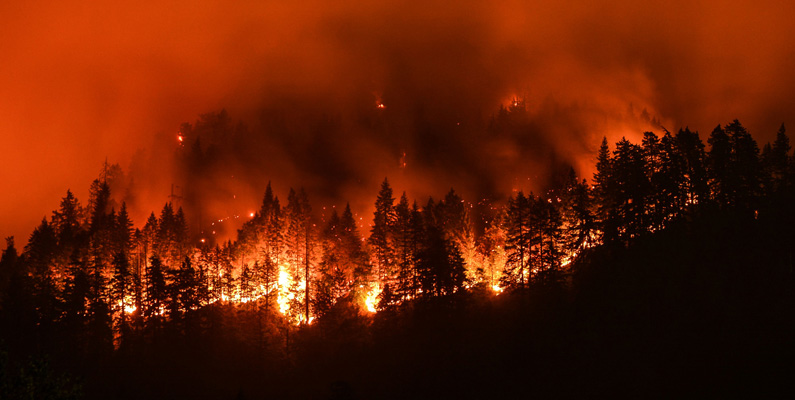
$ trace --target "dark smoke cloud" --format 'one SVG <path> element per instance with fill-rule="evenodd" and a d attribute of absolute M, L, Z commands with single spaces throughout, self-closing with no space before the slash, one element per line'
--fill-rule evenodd
<path fill-rule="evenodd" d="M 267 180 L 272 182 L 283 201 L 289 186 L 305 186 L 317 209 L 349 199 L 366 219 L 379 182 L 388 175 L 395 188 L 423 201 L 426 195 L 440 196 L 451 186 L 469 196 L 509 193 L 511 189 L 538 190 L 552 166 L 571 164 L 587 177 L 593 162 L 593 151 L 603 135 L 614 141 L 625 135 L 636 140 L 651 124 L 633 117 L 644 109 L 670 131 L 686 125 L 706 135 L 713 126 L 738 118 L 762 141 L 769 140 L 780 123 L 793 121 L 795 77 L 793 47 L 795 6 L 785 1 L 717 1 L 473 2 L 318 2 L 140 2 L 124 5 L 95 1 L 35 2 L 0 3 L 0 40 L 3 44 L 3 60 L 0 64 L 0 175 L 4 196 L 0 196 L 0 234 L 25 236 L 70 187 L 85 202 L 89 182 L 97 176 L 105 157 L 129 170 L 134 182 L 129 191 L 136 206 L 136 223 L 168 199 L 171 183 L 210 191 L 202 205 L 211 216 L 256 208 Z M 234 131 L 243 120 L 244 147 L 222 152 L 223 167 L 188 175 L 178 167 L 176 134 L 181 123 L 226 107 Z M 495 136 L 488 131 L 490 117 L 515 97 L 526 98 L 530 128 L 522 135 Z M 202 137 L 205 145 L 225 139 Z M 398 169 L 404 151 L 407 168 Z M 387 108 L 375 109 L 378 100 Z"/>

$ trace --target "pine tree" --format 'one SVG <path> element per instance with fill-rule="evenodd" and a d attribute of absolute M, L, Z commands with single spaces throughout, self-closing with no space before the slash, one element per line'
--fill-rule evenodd
<path fill-rule="evenodd" d="M 302 188 L 298 194 L 291 188 L 288 198 L 288 203 L 285 211 L 286 217 L 285 249 L 289 265 L 289 270 L 292 280 L 293 286 L 290 290 L 294 292 L 302 292 L 302 298 L 296 296 L 293 303 L 291 313 L 296 317 L 303 315 L 303 321 L 308 321 L 310 312 L 309 307 L 310 299 L 312 243 L 311 214 L 311 208 L 306 193 Z"/>
<path fill-rule="evenodd" d="M 556 285 L 562 281 L 561 265 L 563 254 L 561 250 L 563 238 L 561 229 L 562 221 L 557 202 L 551 198 L 546 200 L 538 199 L 531 201 L 531 224 L 530 228 L 533 246 L 531 253 L 533 276 L 535 280 L 543 285 Z"/>
<path fill-rule="evenodd" d="M 378 311 L 389 310 L 393 308 L 399 304 L 399 300 L 393 292 L 391 283 L 385 283 L 384 286 L 379 294 L 377 299 L 378 301 L 376 308 Z"/>
<path fill-rule="evenodd" d="M 397 296 L 402 300 L 408 298 L 414 293 L 413 282 L 413 274 L 415 267 L 415 260 L 417 255 L 414 251 L 413 241 L 414 237 L 412 222 L 412 214 L 405 191 L 401 196 L 399 203 L 395 208 L 395 221 L 392 229 L 395 246 L 395 250 L 398 268 L 398 279 L 395 285 L 395 291 Z"/>
<path fill-rule="evenodd" d="M 239 294 L 242 301 L 250 302 L 254 298 L 255 294 L 255 282 L 252 270 L 247 264 L 243 264 L 238 281 L 239 285 Z M 258 264 L 255 263 L 254 267 L 255 271 L 258 267 Z"/>
<path fill-rule="evenodd" d="M 782 123 L 776 135 L 776 138 L 773 145 L 772 161 L 775 166 L 780 169 L 785 168 L 788 161 L 789 151 L 791 150 L 790 141 L 786 133 L 786 126 Z"/>
<path fill-rule="evenodd" d="M 426 241 L 427 237 L 427 227 L 428 225 L 425 220 L 425 215 L 419 207 L 415 200 L 412 205 L 410 222 L 411 224 L 411 235 L 410 250 L 413 255 L 413 269 L 410 270 L 410 276 L 407 283 L 411 286 L 403 292 L 415 298 L 419 288 L 419 284 L 416 267 L 418 257 L 423 245 Z"/>
<path fill-rule="evenodd" d="M 711 192 L 711 197 L 717 204 L 720 208 L 728 208 L 733 206 L 734 196 L 731 184 L 731 169 L 730 165 L 731 161 L 732 146 L 729 137 L 719 124 L 712 132 L 708 141 L 710 148 L 708 159 L 709 184 Z"/>
<path fill-rule="evenodd" d="M 503 210 L 488 221 L 482 240 L 480 242 L 480 252 L 484 255 L 486 259 L 483 272 L 484 284 L 489 288 L 493 290 L 499 290 L 502 276 L 506 266 L 507 257 L 506 252 L 506 237 L 504 227 L 504 223 L 505 215 Z"/>
<path fill-rule="evenodd" d="M 70 259 L 73 251 L 79 246 L 78 242 L 82 233 L 81 219 L 83 212 L 78 200 L 74 196 L 70 190 L 68 190 L 65 197 L 62 199 L 58 210 L 53 213 L 52 220 L 52 224 L 57 236 L 58 246 L 57 265 L 64 266 L 68 265 Z"/>
<path fill-rule="evenodd" d="M 468 207 L 464 200 L 452 189 L 451 189 L 437 208 L 439 215 L 443 231 L 446 236 L 452 243 L 458 247 L 460 253 L 464 256 L 468 277 L 474 279 L 479 265 L 479 261 L 477 256 L 475 238 L 470 217 L 470 211 L 471 205 Z"/>
<path fill-rule="evenodd" d="M 148 324 L 155 332 L 160 328 L 168 297 L 163 264 L 157 254 L 151 256 L 145 272 L 146 280 L 144 302 L 144 315 Z"/>
<path fill-rule="evenodd" d="M 33 299 L 36 312 L 37 324 L 44 332 L 49 331 L 57 318 L 59 305 L 57 289 L 55 285 L 53 274 L 53 266 L 57 250 L 57 240 L 55 232 L 45 217 L 39 226 L 34 230 L 26 247 L 23 257 L 30 269 L 33 287 Z"/>
<path fill-rule="evenodd" d="M 442 231 L 437 228 L 431 228 L 428 232 L 428 240 L 419 255 L 417 265 L 420 285 L 423 297 L 435 297 L 453 294 L 463 289 L 466 279 L 464 261 L 459 250 L 451 241 L 447 239 Z"/>
<path fill-rule="evenodd" d="M 167 307 L 171 318 L 178 321 L 182 321 L 187 313 L 198 308 L 197 293 L 198 283 L 196 277 L 196 272 L 189 257 L 185 257 L 178 270 L 168 272 L 171 277 L 170 281 L 166 286 L 166 290 L 169 298 Z"/>
<path fill-rule="evenodd" d="M 561 212 L 563 235 L 563 248 L 569 259 L 587 248 L 594 246 L 598 237 L 597 224 L 594 214 L 594 203 L 591 189 L 585 180 L 579 181 L 573 169 L 572 170 L 561 194 Z"/>
<path fill-rule="evenodd" d="M 647 207 L 645 211 L 647 221 L 645 227 L 652 230 L 657 230 L 661 228 L 663 224 L 665 212 L 663 209 L 673 194 L 667 189 L 669 189 L 665 183 L 665 176 L 662 171 L 665 157 L 663 146 L 658 136 L 652 132 L 645 132 L 642 141 L 642 155 L 644 163 L 644 170 L 646 178 L 650 185 L 646 202 Z"/>
<path fill-rule="evenodd" d="M 614 175 L 613 160 L 610 153 L 606 137 L 604 137 L 599 149 L 597 157 L 596 172 L 593 177 L 596 218 L 603 242 L 608 243 L 613 241 L 617 238 L 619 226 L 615 216 L 616 213 L 617 201 L 615 197 L 615 180 Z"/>
<path fill-rule="evenodd" d="M 646 201 L 648 197 L 650 183 L 645 173 L 643 153 L 641 147 L 630 142 L 625 137 L 617 143 L 612 160 L 612 167 L 613 185 L 611 193 L 606 194 L 614 199 L 615 211 L 615 222 L 607 225 L 616 226 L 618 234 L 617 238 L 623 241 L 638 237 L 647 230 L 648 223 L 645 211 L 647 207 Z"/>
<path fill-rule="evenodd" d="M 85 344 L 86 326 L 88 319 L 88 307 L 91 296 L 91 289 L 87 266 L 82 263 L 79 259 L 73 257 L 69 267 L 63 295 L 64 301 L 63 305 L 64 317 L 64 328 L 68 340 L 75 345 L 79 346 L 80 352 L 85 351 L 86 343 Z"/>
<path fill-rule="evenodd" d="M 0 309 L 2 309 L 3 294 L 8 292 L 11 276 L 17 273 L 19 255 L 18 255 L 13 235 L 6 238 L 6 248 L 4 249 L 0 258 Z"/>
<path fill-rule="evenodd" d="M 504 222 L 504 229 L 506 233 L 506 240 L 505 249 L 507 257 L 503 279 L 500 286 L 507 286 L 523 288 L 529 281 L 529 263 L 530 249 L 532 245 L 532 233 L 530 229 L 531 219 L 531 198 L 526 197 L 523 192 L 519 191 L 516 196 L 509 199 Z"/>
<path fill-rule="evenodd" d="M 363 247 L 363 240 L 359 232 L 349 204 L 347 203 L 339 222 L 339 231 L 344 258 L 348 264 L 344 270 L 345 280 L 352 282 L 351 289 L 358 295 L 362 294 L 359 289 L 366 284 L 371 274 L 370 266 L 368 261 L 368 257 Z"/>
<path fill-rule="evenodd" d="M 157 223 L 156 245 L 155 252 L 164 264 L 165 268 L 177 268 L 178 250 L 176 247 L 177 237 L 176 219 L 172 205 L 169 201 L 164 205 Z"/>
<path fill-rule="evenodd" d="M 748 215 L 753 215 L 754 211 L 758 209 L 758 200 L 761 193 L 761 183 L 762 171 L 758 146 L 756 142 L 738 120 L 735 120 L 724 128 L 729 136 L 732 149 L 730 160 L 730 172 L 729 176 L 731 187 L 730 192 L 734 195 L 733 203 L 739 211 Z"/>
<path fill-rule="evenodd" d="M 114 225 L 115 230 L 114 235 L 114 242 L 117 252 L 129 253 L 131 251 L 133 244 L 133 232 L 134 234 L 133 224 L 127 212 L 126 203 L 123 202 L 119 211 L 116 217 L 116 222 Z"/>
<path fill-rule="evenodd" d="M 791 148 L 789 139 L 787 135 L 785 126 L 782 124 L 777 133 L 776 138 L 771 148 L 768 164 L 774 187 L 774 192 L 776 192 L 783 186 L 789 162 L 789 153 Z"/>
<path fill-rule="evenodd" d="M 262 227 L 264 231 L 262 238 L 264 242 L 262 250 L 263 255 L 271 260 L 274 264 L 278 265 L 282 253 L 283 235 L 283 219 L 280 205 L 278 197 L 273 195 L 270 183 L 268 183 L 262 206 L 260 210 L 260 214 L 263 221 Z"/>
<path fill-rule="evenodd" d="M 344 272 L 347 264 L 342 246 L 340 219 L 336 209 L 334 209 L 323 232 L 322 241 L 322 252 L 323 254 L 320 265 L 320 276 L 318 284 L 323 286 L 323 290 L 318 289 L 318 296 L 324 299 L 317 298 L 320 303 L 325 303 L 325 306 L 330 307 L 337 298 L 342 296 L 346 290 L 346 283 Z M 324 292 L 322 296 L 320 292 Z"/>
<path fill-rule="evenodd" d="M 90 190 L 89 207 L 88 212 L 90 213 L 89 220 L 89 229 L 90 233 L 94 234 L 100 230 L 106 228 L 108 223 L 107 216 L 111 209 L 110 202 L 110 189 L 107 183 L 96 180 L 92 184 Z"/>
<path fill-rule="evenodd" d="M 282 212 L 278 197 L 273 194 L 270 181 L 267 186 L 261 207 L 258 216 L 260 220 L 260 226 L 261 232 L 259 236 L 261 244 L 261 255 L 268 257 L 274 262 L 278 264 L 281 251 L 283 237 L 282 220 Z"/>
<path fill-rule="evenodd" d="M 174 215 L 173 237 L 175 238 L 175 255 L 180 260 L 187 256 L 191 248 L 187 221 L 182 207 L 179 207 Z"/>
<path fill-rule="evenodd" d="M 9 346 L 30 346 L 31 338 L 35 337 L 37 330 L 37 315 L 34 303 L 34 285 L 30 276 L 30 269 L 25 261 L 23 256 L 19 256 L 15 247 L 13 237 L 6 238 L 7 246 L 0 258 L 0 276 L 5 280 L 5 285 L 0 290 L 0 325 L 3 335 Z"/>
<path fill-rule="evenodd" d="M 684 160 L 685 190 L 686 195 L 685 204 L 689 208 L 709 201 L 709 186 L 707 170 L 707 156 L 705 151 L 705 147 L 697 132 L 692 132 L 687 128 L 680 130 L 675 137 L 677 151 Z"/>
<path fill-rule="evenodd" d="M 674 138 L 667 131 L 661 139 L 657 141 L 652 154 L 648 137 L 653 136 L 653 133 L 648 132 L 644 141 L 643 149 L 649 187 L 646 203 L 646 228 L 652 231 L 657 231 L 663 229 L 667 223 L 677 218 L 685 208 L 688 197 L 687 192 L 687 179 L 686 160 L 679 150 Z"/>
<path fill-rule="evenodd" d="M 233 245 L 228 241 L 224 246 L 216 249 L 215 260 L 215 270 L 212 274 L 214 280 L 213 285 L 215 289 L 215 299 L 219 300 L 226 301 L 234 297 L 236 289 L 236 281 L 233 273 L 234 269 L 232 261 L 234 260 L 233 251 Z"/>
<path fill-rule="evenodd" d="M 789 220 L 791 214 L 790 210 L 793 197 L 793 172 L 791 160 L 789 153 L 791 148 L 786 132 L 785 126 L 782 124 L 777 133 L 774 143 L 764 146 L 767 151 L 763 151 L 761 161 L 764 169 L 763 176 L 763 185 L 766 206 L 770 207 L 769 211 L 783 224 L 787 224 L 784 220 Z"/>
<path fill-rule="evenodd" d="M 315 287 L 315 295 L 313 299 L 313 304 L 317 315 L 321 316 L 328 312 L 337 300 L 344 295 L 349 289 L 344 273 L 346 266 L 345 255 L 342 246 L 340 219 L 336 209 L 334 209 L 325 228 L 322 233 L 322 256 L 319 268 L 319 275 Z"/>
<path fill-rule="evenodd" d="M 396 274 L 395 267 L 395 259 L 393 241 L 391 232 L 395 217 L 394 202 L 393 193 L 387 179 L 385 177 L 376 200 L 373 223 L 368 241 L 373 253 L 373 263 L 378 281 L 383 282 L 391 282 L 394 278 Z"/>
<path fill-rule="evenodd" d="M 334 303 L 344 297 L 352 299 L 362 300 L 367 292 L 364 287 L 368 284 L 367 280 L 368 268 L 366 255 L 362 248 L 362 241 L 359 235 L 355 220 L 348 204 L 340 218 L 335 208 L 323 232 L 323 255 L 320 263 L 316 302 L 319 315 L 328 310 Z"/>
<path fill-rule="evenodd" d="M 265 316 L 266 320 L 268 319 L 272 309 L 276 304 L 278 288 L 278 279 L 279 271 L 278 266 L 271 258 L 265 258 L 260 267 L 258 275 L 260 284 L 263 286 L 264 293 L 260 300 L 264 304 Z"/>
<path fill-rule="evenodd" d="M 112 264 L 114 268 L 113 276 L 110 282 L 110 292 L 111 306 L 115 316 L 114 321 L 119 333 L 120 341 L 126 340 L 129 334 L 129 330 L 127 314 L 127 310 L 131 305 L 132 300 L 130 297 L 133 291 L 133 277 L 130 271 L 130 266 L 128 258 L 124 251 L 120 251 L 115 254 Z"/>
<path fill-rule="evenodd" d="M 147 263 L 152 255 L 155 253 L 155 249 L 159 248 L 158 239 L 159 223 L 157 218 L 154 213 L 151 213 L 144 226 L 138 239 L 140 250 L 144 259 Z"/>
<path fill-rule="evenodd" d="M 28 243 L 25 248 L 24 255 L 27 263 L 30 267 L 34 277 L 47 275 L 51 273 L 50 269 L 57 250 L 57 238 L 55 232 L 45 217 L 43 218 L 39 226 L 35 228 L 31 235 Z"/>
<path fill-rule="evenodd" d="M 89 316 L 87 330 L 87 343 L 90 345 L 89 349 L 94 355 L 92 356 L 100 358 L 109 356 L 113 349 L 113 341 L 112 320 L 110 307 L 105 296 L 98 297 L 92 297 L 89 302 L 88 312 Z"/>

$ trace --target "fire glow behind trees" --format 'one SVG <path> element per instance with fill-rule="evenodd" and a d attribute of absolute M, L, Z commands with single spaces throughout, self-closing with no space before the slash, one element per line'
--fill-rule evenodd
<path fill-rule="evenodd" d="M 0 4 L 0 38 L 6 46 L 0 69 L 0 188 L 0 236 L 9 238 L 0 262 L 0 397 L 233 397 L 330 397 L 423 398 L 485 394 L 511 398 L 540 394 L 614 393 L 611 382 L 627 382 L 634 396 L 669 381 L 673 390 L 762 374 L 775 383 L 792 348 L 795 165 L 784 122 L 795 120 L 792 4 L 657 2 L 427 2 L 416 6 L 394 1 L 337 4 L 215 1 L 123 6 L 90 2 Z"/>

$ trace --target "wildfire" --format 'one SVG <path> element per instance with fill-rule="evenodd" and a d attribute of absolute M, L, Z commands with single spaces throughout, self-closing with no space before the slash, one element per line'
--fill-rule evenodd
<path fill-rule="evenodd" d="M 381 291 L 377 286 L 369 291 L 365 299 L 365 304 L 366 308 L 369 312 L 374 313 L 378 310 L 376 308 L 377 304 L 377 300 L 379 295 Z"/>
<path fill-rule="evenodd" d="M 290 277 L 284 265 L 279 265 L 278 290 L 277 303 L 279 306 L 279 310 L 281 314 L 285 315 L 289 309 L 289 301 L 294 299 L 295 295 L 288 290 L 290 285 L 291 281 Z"/>
<path fill-rule="evenodd" d="M 119 300 L 117 303 L 117 308 L 121 310 L 126 314 L 130 314 L 134 313 L 137 309 L 137 308 L 134 303 L 134 299 L 130 296 L 125 296 L 125 297 L 124 301 Z"/>

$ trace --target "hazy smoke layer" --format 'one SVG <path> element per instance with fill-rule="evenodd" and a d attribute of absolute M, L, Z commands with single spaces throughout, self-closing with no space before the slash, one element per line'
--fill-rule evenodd
<path fill-rule="evenodd" d="M 550 169 L 572 164 L 587 176 L 599 138 L 637 137 L 652 124 L 639 117 L 644 109 L 670 131 L 686 124 L 705 135 L 716 125 L 738 117 L 758 138 L 769 140 L 780 123 L 793 121 L 795 5 L 786 1 L 702 1 L 488 2 L 322 2 L 165 2 L 141 1 L 127 6 L 96 1 L 28 2 L 0 3 L 0 37 L 4 52 L 0 68 L 0 183 L 0 235 L 27 235 L 40 218 L 56 206 L 68 187 L 85 202 L 89 182 L 97 176 L 105 157 L 131 171 L 134 182 L 125 189 L 139 225 L 147 210 L 159 208 L 167 199 L 173 182 L 204 220 L 254 209 L 269 179 L 284 201 L 288 186 L 305 186 L 316 208 L 348 200 L 365 217 L 382 178 L 389 176 L 398 192 L 408 190 L 411 197 L 439 196 L 452 186 L 471 197 L 539 188 Z M 515 97 L 527 98 L 527 124 L 521 132 L 497 134 L 489 129 L 491 117 Z M 196 120 L 199 114 L 226 108 L 230 119 L 226 136 L 217 131 L 187 136 L 184 148 L 175 139 L 182 123 Z M 205 151 L 217 146 L 209 167 L 185 170 L 183 157 L 198 136 Z"/>

